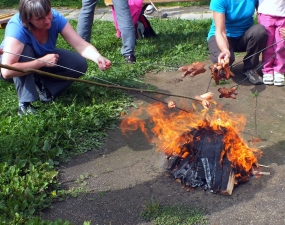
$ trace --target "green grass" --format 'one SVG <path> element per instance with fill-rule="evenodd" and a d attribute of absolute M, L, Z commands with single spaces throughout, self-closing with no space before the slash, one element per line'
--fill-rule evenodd
<path fill-rule="evenodd" d="M 34 103 L 39 109 L 39 113 L 35 115 L 21 118 L 17 116 L 17 98 L 14 85 L 0 80 L 1 95 L 0 102 L 0 141 L 1 145 L 0 160 L 0 224 L 18 224 L 69 224 L 69 222 L 58 220 L 54 222 L 42 221 L 38 213 L 42 209 L 48 207 L 56 197 L 63 197 L 54 194 L 62 192 L 57 180 L 57 167 L 61 161 L 70 159 L 74 156 L 90 150 L 99 150 L 107 136 L 107 131 L 117 125 L 120 113 L 133 104 L 132 100 L 127 93 L 119 90 L 105 88 L 79 83 L 74 83 L 51 104 Z M 95 63 L 88 61 L 89 67 L 86 75 L 81 78 L 85 79 L 100 82 L 97 78 L 128 87 L 139 87 L 150 88 L 142 82 L 142 75 L 151 70 L 158 71 L 170 68 L 161 65 L 177 66 L 207 59 L 208 57 L 206 37 L 210 24 L 209 20 L 198 21 L 176 20 L 165 20 L 155 19 L 150 21 L 158 36 L 151 39 L 141 39 L 137 41 L 136 54 L 138 63 L 133 65 L 125 64 L 120 53 L 121 40 L 116 38 L 114 25 L 110 22 L 97 20 L 92 32 L 92 42 L 99 50 L 105 56 L 113 62 L 112 68 L 104 72 L 100 71 Z M 72 49 L 60 38 L 58 42 L 58 47 Z M 0 41 L 4 35 L 4 29 L 0 29 Z M 72 26 L 76 27 L 76 21 L 71 21 Z M 168 208 L 163 208 L 163 211 L 171 212 Z M 75 197 L 79 190 L 74 190 Z"/>
<path fill-rule="evenodd" d="M 199 209 L 188 207 L 190 206 L 178 205 L 171 206 L 169 205 L 163 205 L 157 202 L 150 202 L 152 203 L 146 205 L 144 210 L 141 215 L 145 220 L 151 221 L 156 225 L 189 225 L 193 225 L 200 224 L 198 225 L 206 224 L 206 220 L 204 216 L 203 215 L 203 211 Z"/>
<path fill-rule="evenodd" d="M 82 1 L 74 0 L 64 0 L 66 1 L 58 0 L 52 0 L 52 7 L 60 7 L 77 8 L 81 8 L 82 4 Z M 158 7 L 161 6 L 183 6 L 204 5 L 208 5 L 210 1 L 211 0 L 197 0 L 193 2 L 178 2 L 168 3 L 156 4 L 154 5 Z M 0 8 L 17 8 L 19 3 L 19 0 L 1 0 L 0 3 Z M 97 4 L 97 7 L 106 7 L 103 0 L 99 0 Z"/>

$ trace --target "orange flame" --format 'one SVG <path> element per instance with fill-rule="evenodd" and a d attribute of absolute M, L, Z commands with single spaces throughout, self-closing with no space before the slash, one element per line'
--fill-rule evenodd
<path fill-rule="evenodd" d="M 224 148 L 221 157 L 221 161 L 225 153 L 235 169 L 245 172 L 249 174 L 253 164 L 257 163 L 257 158 L 261 157 L 262 153 L 259 149 L 249 147 L 246 143 L 240 136 L 240 133 L 245 129 L 246 120 L 244 116 L 226 112 L 215 108 L 211 114 L 207 111 L 197 112 L 186 112 L 182 111 L 174 112 L 169 110 L 166 106 L 161 103 L 151 104 L 149 107 L 139 109 L 123 120 L 120 126 L 123 133 L 126 135 L 128 131 L 133 131 L 139 129 L 143 132 L 149 141 L 155 143 L 158 151 L 164 152 L 168 156 L 173 155 L 177 155 L 182 157 L 186 157 L 188 153 L 185 152 L 182 146 L 185 144 L 193 141 L 193 137 L 186 135 L 182 135 L 183 133 L 191 130 L 200 128 L 209 129 L 219 134 L 224 133 Z M 145 119 L 140 119 L 142 115 L 146 115 L 149 117 Z M 237 178 L 242 175 L 236 174 Z M 150 134 L 152 134 L 152 139 Z"/>

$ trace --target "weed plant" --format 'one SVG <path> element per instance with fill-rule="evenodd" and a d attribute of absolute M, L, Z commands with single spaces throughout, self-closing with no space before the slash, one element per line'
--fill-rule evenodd
<path fill-rule="evenodd" d="M 69 224 L 69 221 L 42 221 L 39 212 L 50 205 L 53 199 L 61 198 L 60 193 L 65 193 L 60 188 L 57 177 L 59 162 L 70 159 L 76 155 L 91 150 L 99 150 L 107 135 L 107 131 L 118 124 L 120 114 L 133 104 L 131 97 L 123 91 L 99 87 L 81 83 L 74 83 L 67 89 L 51 104 L 44 104 L 36 101 L 34 106 L 38 107 L 38 113 L 32 116 L 22 117 L 17 116 L 17 98 L 14 85 L 0 80 L 1 95 L 0 102 L 1 106 L 0 111 L 0 141 L 1 145 L 0 162 L 0 224 Z M 81 78 L 99 82 L 116 84 L 128 87 L 148 88 L 148 85 L 144 84 L 142 77 L 147 71 L 155 71 L 166 70 L 170 68 L 161 65 L 177 66 L 203 60 L 208 58 L 206 39 L 211 20 L 192 21 L 184 20 L 170 20 L 152 19 L 151 23 L 158 36 L 151 39 L 138 39 L 136 49 L 137 63 L 132 65 L 125 64 L 120 52 L 121 40 L 116 38 L 114 24 L 107 21 L 95 21 L 96 26 L 93 27 L 91 42 L 95 45 L 102 54 L 113 62 L 112 68 L 103 72 L 98 69 L 95 63 L 88 61 L 89 67 L 87 73 Z M 59 48 L 73 49 L 60 38 L 57 44 Z M 0 41 L 4 36 L 4 29 L 0 29 Z M 73 27 L 77 26 L 77 21 L 70 21 Z"/>
<path fill-rule="evenodd" d="M 159 202 L 152 201 L 146 205 L 144 209 L 144 210 L 141 214 L 141 215 L 145 220 L 152 221 L 156 225 L 172 225 L 176 224 L 183 225 L 187 225 L 206 224 L 207 221 L 203 215 L 203 210 L 189 207 L 190 206 L 180 205 L 172 205 L 174 206 L 164 205 L 160 204 Z"/>

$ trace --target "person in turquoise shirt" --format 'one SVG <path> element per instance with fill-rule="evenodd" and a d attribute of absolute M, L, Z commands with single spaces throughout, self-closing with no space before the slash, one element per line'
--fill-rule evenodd
<path fill-rule="evenodd" d="M 253 16 L 259 0 L 211 0 L 210 4 L 210 8 L 213 12 L 213 17 L 212 24 L 209 31 L 207 39 L 210 53 L 210 58 L 213 63 L 221 62 L 221 59 L 230 58 L 230 66 L 235 60 L 234 52 L 246 52 L 244 59 L 243 74 L 247 76 L 250 82 L 255 85 L 259 84 L 263 84 L 263 81 L 259 74 L 255 70 L 255 69 L 259 63 L 259 55 L 264 48 L 267 40 L 267 33 L 264 27 L 259 24 L 254 25 Z"/>

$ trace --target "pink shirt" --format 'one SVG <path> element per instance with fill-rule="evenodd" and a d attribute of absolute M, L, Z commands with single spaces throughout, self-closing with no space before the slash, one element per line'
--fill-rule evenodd
<path fill-rule="evenodd" d="M 130 11 L 134 25 L 136 24 L 141 13 L 143 2 L 143 0 L 128 0 L 128 4 L 129 4 Z M 121 32 L 119 30 L 115 12 L 114 7 L 112 7 L 112 13 L 114 21 L 115 26 L 117 31 L 117 37 L 120 38 L 121 36 Z"/>

